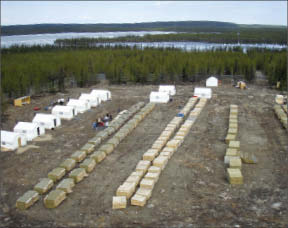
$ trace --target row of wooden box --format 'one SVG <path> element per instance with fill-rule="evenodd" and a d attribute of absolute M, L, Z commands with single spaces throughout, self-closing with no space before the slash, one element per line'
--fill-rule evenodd
<path fill-rule="evenodd" d="M 287 113 L 284 108 L 281 108 L 284 107 L 286 107 L 287 110 L 287 106 L 283 106 L 281 107 L 281 105 L 274 105 L 274 110 L 276 115 L 280 121 L 282 123 L 283 127 L 287 129 L 288 128 Z"/>
<path fill-rule="evenodd" d="M 238 129 L 238 105 L 230 105 L 229 126 L 227 134 L 225 140 L 228 146 L 224 159 L 224 164 L 228 164 L 229 168 L 227 168 L 227 178 L 230 184 L 242 184 L 243 182 L 243 177 L 241 171 L 242 166 L 242 162 L 240 156 L 240 142 L 236 140 Z"/>
<path fill-rule="evenodd" d="M 34 187 L 34 191 L 30 190 L 17 200 L 16 207 L 20 209 L 26 209 L 33 205 L 39 198 L 39 194 L 44 194 L 52 188 L 55 182 L 59 181 L 67 173 L 65 172 L 71 171 L 69 178 L 67 178 L 60 182 L 56 189 L 44 198 L 45 207 L 52 208 L 57 206 L 66 198 L 66 194 L 72 192 L 72 189 L 76 183 L 80 182 L 85 176 L 95 168 L 96 162 L 100 162 L 105 158 L 106 154 L 100 154 L 100 156 L 96 156 L 85 159 L 88 154 L 92 153 L 95 147 L 100 144 L 102 140 L 101 136 L 103 136 L 103 140 L 108 135 L 108 131 L 104 132 L 106 133 L 101 132 L 102 135 L 96 135 L 97 139 L 92 141 L 95 143 L 89 143 L 90 141 L 86 144 L 78 151 L 74 152 L 71 157 L 62 162 L 59 167 L 54 169 L 48 173 L 48 178 L 42 178 L 40 182 Z M 131 113 L 134 113 L 142 107 L 143 107 L 144 103 L 139 103 L 131 107 L 133 108 Z M 153 105 L 149 104 L 142 110 L 144 114 L 148 111 L 153 109 L 155 107 Z M 110 152 L 111 148 L 108 142 L 108 146 L 103 145 L 102 150 Z M 77 162 L 83 162 L 80 164 L 80 168 L 74 169 Z M 116 140 L 111 140 L 112 145 Z"/>
<path fill-rule="evenodd" d="M 148 170 L 148 172 L 144 178 L 140 183 L 140 187 L 131 199 L 131 205 L 140 206 L 144 206 L 151 196 L 154 186 L 158 180 L 160 173 L 155 179 L 154 181 L 150 181 L 150 185 L 146 185 L 142 184 L 142 182 L 146 183 L 149 175 L 150 175 L 149 170 L 150 169 L 154 170 L 158 168 L 159 172 L 161 172 L 166 166 L 169 160 L 181 145 L 183 143 L 186 136 L 189 132 L 192 126 L 196 119 L 195 117 L 194 120 L 187 119 L 180 127 L 176 133 L 173 138 L 163 145 L 163 149 L 161 148 L 158 156 L 151 161 L 153 165 Z M 195 107 L 195 109 L 198 109 L 198 115 L 199 115 L 204 106 L 206 102 L 201 102 L 201 98 L 199 102 Z M 147 195 L 144 195 L 144 189 L 148 189 Z M 143 160 L 146 159 L 143 154 Z M 191 105 L 190 111 L 193 105 Z M 188 114 L 186 112 L 185 116 Z M 159 139 L 162 136 L 160 135 Z M 136 169 L 137 171 L 137 166 Z"/>
<path fill-rule="evenodd" d="M 144 206 L 149 198 L 151 197 L 152 191 L 155 184 L 158 181 L 161 170 L 163 170 L 167 163 L 169 158 L 171 157 L 178 147 L 181 142 L 180 140 L 172 140 L 168 141 L 172 135 L 179 126 L 184 119 L 181 117 L 174 117 L 166 127 L 159 137 L 154 143 L 150 149 L 143 154 L 143 160 L 140 160 L 137 165 L 135 170 L 116 191 L 116 196 L 113 197 L 112 209 L 126 208 L 127 204 L 127 200 L 130 198 L 137 188 L 138 184 L 140 185 L 139 189 L 137 190 L 135 195 L 132 197 L 131 202 L 132 205 Z M 189 100 L 185 107 L 180 112 L 185 116 L 188 114 L 187 109 L 189 112 L 197 100 L 197 98 L 189 99 Z M 186 132 L 191 121 L 186 123 L 184 128 L 180 130 L 185 129 L 185 133 Z M 166 144 L 166 146 L 163 150 L 163 148 Z M 151 165 L 153 160 L 153 165 Z M 154 157 L 159 156 L 156 158 Z"/>

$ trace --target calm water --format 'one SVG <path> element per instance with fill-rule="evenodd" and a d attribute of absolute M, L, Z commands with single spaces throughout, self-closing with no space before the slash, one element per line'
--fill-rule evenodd
<path fill-rule="evenodd" d="M 150 31 L 140 31 L 136 32 L 130 31 L 132 32 L 109 32 L 87 33 L 68 33 L 46 34 L 40 34 L 24 35 L 6 36 L 2 36 L 1 39 L 1 46 L 4 47 L 8 47 L 15 44 L 20 45 L 33 45 L 37 44 L 44 45 L 48 44 L 52 45 L 56 39 L 67 39 L 83 37 L 88 38 L 112 38 L 126 36 L 130 35 L 139 36 L 143 36 L 148 34 L 152 35 L 159 34 L 169 34 L 174 33 L 176 32 L 172 32 Z"/>
<path fill-rule="evenodd" d="M 75 38 L 83 37 L 92 38 L 101 38 L 99 37 L 107 38 L 111 38 L 131 35 L 138 36 L 143 36 L 147 34 L 170 34 L 175 32 L 149 31 L 140 31 L 136 32 L 130 31 L 132 32 L 110 32 L 88 33 L 68 33 L 46 34 L 22 35 L 9 36 L 5 36 L 1 37 L 1 47 L 8 47 L 15 44 L 20 45 L 32 45 L 39 44 L 37 45 L 53 44 L 56 39 Z M 167 48 L 171 47 L 178 48 L 189 51 L 192 50 L 197 50 L 202 51 L 220 48 L 224 48 L 229 49 L 234 47 L 239 46 L 243 48 L 243 52 L 245 52 L 250 48 L 254 48 L 283 49 L 287 47 L 286 45 L 270 44 L 223 44 L 215 43 L 193 42 L 160 42 L 128 43 L 118 42 L 120 43 L 100 44 L 96 44 L 96 46 L 102 45 L 109 46 L 121 45 L 124 46 L 136 46 L 140 48 L 150 47 L 163 48 Z"/>

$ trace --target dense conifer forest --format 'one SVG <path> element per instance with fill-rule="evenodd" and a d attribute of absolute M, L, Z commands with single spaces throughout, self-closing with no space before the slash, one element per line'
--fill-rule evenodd
<path fill-rule="evenodd" d="M 37 46 L 27 47 L 16 46 L 2 50 L 2 65 L 1 70 L 2 80 L 1 84 L 3 93 L 9 98 L 29 94 L 32 90 L 35 94 L 44 91 L 63 91 L 67 85 L 67 81 L 74 85 L 81 87 L 97 82 L 97 74 L 104 73 L 109 81 L 116 84 L 131 83 L 151 84 L 193 82 L 200 81 L 210 75 L 242 75 L 248 81 L 253 81 L 256 69 L 267 75 L 271 85 L 275 85 L 276 81 L 281 81 L 282 89 L 284 89 L 286 82 L 287 56 L 285 51 L 280 51 L 264 49 L 251 49 L 245 54 L 240 47 L 228 51 L 224 50 L 214 50 L 202 52 L 194 51 L 185 51 L 173 48 L 149 48 L 141 49 L 134 47 L 125 47 L 121 46 L 111 47 L 78 48 L 58 48 L 54 46 Z"/>

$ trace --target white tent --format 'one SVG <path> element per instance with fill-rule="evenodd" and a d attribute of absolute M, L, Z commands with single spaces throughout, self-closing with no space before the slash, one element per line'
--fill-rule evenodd
<path fill-rule="evenodd" d="M 96 97 L 100 97 L 102 102 L 103 101 L 111 100 L 111 92 L 107 90 L 97 90 L 99 89 L 95 90 L 94 88 L 90 94 Z"/>
<path fill-rule="evenodd" d="M 36 114 L 32 121 L 34 123 L 38 123 L 38 124 L 46 129 L 53 129 L 61 125 L 61 119 L 58 117 L 54 115 L 50 114 L 45 114 L 40 113 Z"/>
<path fill-rule="evenodd" d="M 206 98 L 210 99 L 212 96 L 212 89 L 210 88 L 202 88 L 198 87 L 197 89 L 197 86 L 194 90 L 194 96 L 205 98 Z"/>
<path fill-rule="evenodd" d="M 164 92 L 151 92 L 150 95 L 150 102 L 159 103 L 168 103 L 170 99 L 170 97 L 168 93 Z"/>
<path fill-rule="evenodd" d="M 166 92 L 171 96 L 175 95 L 176 93 L 176 89 L 174 85 L 160 85 L 159 88 L 159 92 Z"/>
<path fill-rule="evenodd" d="M 79 113 L 83 113 L 90 109 L 91 108 L 90 103 L 87 102 L 83 100 L 72 99 L 71 98 L 67 104 L 67 106 L 71 106 L 75 108 L 78 114 Z"/>
<path fill-rule="evenodd" d="M 95 107 L 99 105 L 100 103 L 101 98 L 96 96 L 90 95 L 92 94 L 82 93 L 79 98 L 79 100 L 83 100 L 88 102 L 89 104 L 90 102 L 91 107 Z"/>
<path fill-rule="evenodd" d="M 56 116 L 57 116 L 61 119 L 65 119 L 70 120 L 75 116 L 77 115 L 77 111 L 76 108 L 75 108 L 71 106 L 67 106 L 57 105 L 52 108 L 52 112 L 51 113 Z"/>
<path fill-rule="evenodd" d="M 13 130 L 15 133 L 19 133 L 25 135 L 25 136 L 29 142 L 38 136 L 45 134 L 45 128 L 36 123 L 26 122 L 18 122 L 15 126 Z"/>
<path fill-rule="evenodd" d="M 218 79 L 217 78 L 212 76 L 213 77 L 209 77 L 206 81 L 206 87 L 218 87 Z"/>
<path fill-rule="evenodd" d="M 27 144 L 27 140 L 25 136 L 21 134 L 13 132 L 6 131 L 2 131 L 1 129 L 1 148 L 9 149 L 14 150 L 18 148 L 19 147 L 24 146 Z"/>

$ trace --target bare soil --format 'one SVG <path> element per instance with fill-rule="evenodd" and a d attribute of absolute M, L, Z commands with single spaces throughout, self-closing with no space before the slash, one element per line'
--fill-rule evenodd
<path fill-rule="evenodd" d="M 119 110 L 127 109 L 138 101 L 148 102 L 149 92 L 157 90 L 157 86 L 106 86 L 112 93 L 112 101 L 104 103 L 88 112 L 78 115 L 76 119 L 62 122 L 62 126 L 52 131 L 47 131 L 48 139 L 30 142 L 29 145 L 35 145 L 20 154 L 16 151 L 0 153 L 1 169 L 0 227 L 288 227 L 288 134 L 276 117 L 272 109 L 276 91 L 262 87 L 249 85 L 249 89 L 241 91 L 228 85 L 213 89 L 214 97 L 208 102 L 181 146 L 169 161 L 153 191 L 152 196 L 144 208 L 129 205 L 126 209 L 112 211 L 112 198 L 119 186 L 135 168 L 136 164 L 169 122 L 193 95 L 194 85 L 176 86 L 177 95 L 173 97 L 173 101 L 167 104 L 157 104 L 155 108 L 119 146 L 102 163 L 98 164 L 93 172 L 75 187 L 64 202 L 57 209 L 45 209 L 42 199 L 25 212 L 15 208 L 15 202 L 26 191 L 32 189 L 39 179 L 47 176 L 48 172 L 57 166 L 97 133 L 92 128 L 92 121 L 109 111 L 114 117 Z M 223 160 L 226 149 L 224 139 L 227 133 L 230 103 L 239 105 L 239 129 L 238 138 L 241 143 L 241 150 L 255 154 L 259 162 L 253 165 L 243 164 L 242 171 L 244 178 L 244 184 L 240 186 L 232 186 L 226 181 L 225 166 Z M 9 107 L 7 111 L 7 120 L 2 125 L 2 129 L 12 130 L 17 121 L 31 121 L 33 117 L 33 107 L 38 106 L 42 109 L 55 99 L 65 97 L 77 98 L 81 92 L 90 92 L 92 88 L 70 89 L 66 94 L 47 95 L 32 100 L 32 104 L 22 107 Z"/>

